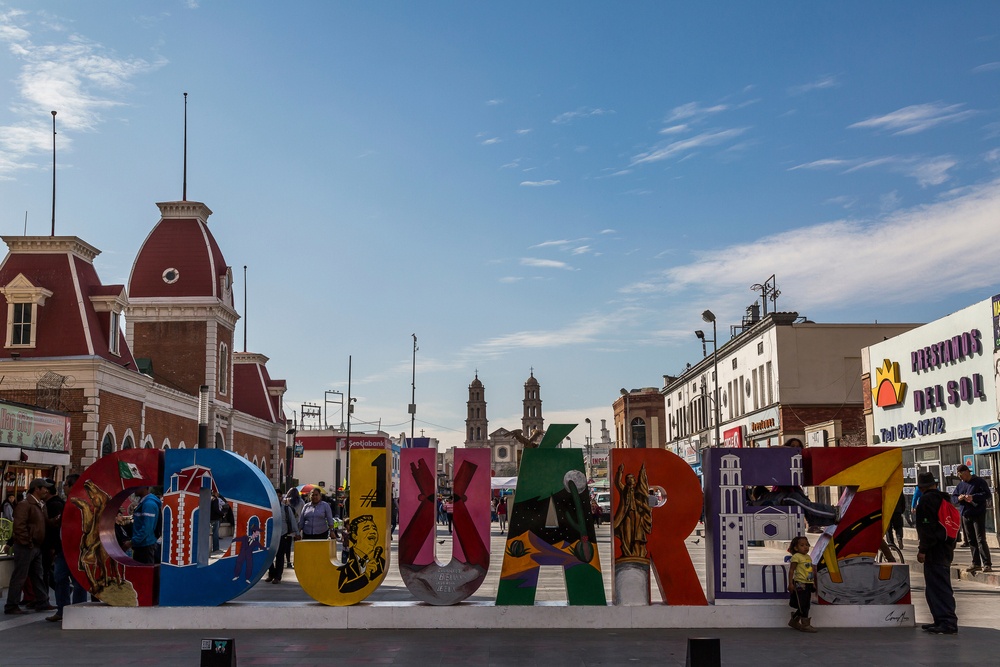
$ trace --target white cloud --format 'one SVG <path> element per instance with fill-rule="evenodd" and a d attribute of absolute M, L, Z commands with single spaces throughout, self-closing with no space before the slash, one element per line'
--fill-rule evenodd
<path fill-rule="evenodd" d="M 531 348 L 554 348 L 598 342 L 602 336 L 614 331 L 620 320 L 606 315 L 595 314 L 586 316 L 568 324 L 563 328 L 546 331 L 520 331 L 492 338 L 463 350 L 464 355 L 472 358 L 495 357 L 513 350 Z"/>
<path fill-rule="evenodd" d="M 685 132 L 689 130 L 689 125 L 685 123 L 671 126 L 659 130 L 659 134 L 667 135 L 680 133 Z"/>
<path fill-rule="evenodd" d="M 521 186 L 532 187 L 544 187 L 556 185 L 560 183 L 560 180 L 556 180 L 548 179 L 549 180 L 535 181 L 524 181 L 520 183 Z"/>
<path fill-rule="evenodd" d="M 570 251 L 572 255 L 592 254 L 593 252 L 592 247 L 585 245 L 574 248 Z"/>
<path fill-rule="evenodd" d="M 977 113 L 971 110 L 963 110 L 964 104 L 946 105 L 940 102 L 926 104 L 912 105 L 884 115 L 870 118 L 848 126 L 850 128 L 859 128 L 891 131 L 894 135 L 907 135 L 922 132 L 942 124 L 963 121 Z"/>
<path fill-rule="evenodd" d="M 587 108 L 581 108 L 575 111 L 561 113 L 553 119 L 551 123 L 562 124 L 570 122 L 580 118 L 613 114 L 614 110 L 607 110 L 599 108 L 595 109 Z"/>
<path fill-rule="evenodd" d="M 991 72 L 1000 70 L 1000 61 L 996 61 L 977 66 L 971 70 L 975 73 L 980 73 Z"/>
<path fill-rule="evenodd" d="M 975 188 L 967 188 L 935 204 L 900 210 L 873 220 L 842 220 L 809 226 L 701 253 L 694 261 L 659 273 L 655 277 L 625 286 L 623 294 L 681 294 L 693 291 L 710 292 L 718 298 L 744 291 L 745 287 L 774 272 L 779 262 L 779 284 L 794 285 L 785 295 L 809 307 L 864 305 L 939 299 L 953 293 L 996 285 L 996 275 L 987 270 L 969 270 L 969 267 L 990 267 L 1000 255 L 1000 236 L 995 233 L 1000 216 L 1000 179 Z M 905 249 L 905 261 L 899 261 L 899 249 Z M 787 262 L 777 258 L 797 257 L 797 262 Z"/>
<path fill-rule="evenodd" d="M 886 157 L 850 159 L 832 158 L 818 160 L 792 167 L 788 171 L 807 169 L 843 168 L 842 174 L 847 174 L 868 169 L 880 168 L 915 179 L 921 187 L 941 185 L 950 179 L 949 171 L 959 163 L 952 156 L 939 156 L 930 158 L 895 156 L 884 156 Z"/>
<path fill-rule="evenodd" d="M 633 156 L 631 162 L 632 166 L 645 163 L 650 163 L 659 161 L 683 154 L 703 146 L 718 145 L 743 134 L 747 128 L 735 128 L 731 129 L 703 133 L 687 139 L 671 143 L 663 147 Z"/>
<path fill-rule="evenodd" d="M 485 102 L 489 106 L 497 106 L 502 104 L 504 100 L 500 99 L 492 99 Z"/>
<path fill-rule="evenodd" d="M 529 129 L 519 129 L 514 132 L 519 135 L 524 135 L 529 133 L 533 130 Z"/>
<path fill-rule="evenodd" d="M 573 267 L 566 263 L 561 261 L 537 258 L 522 258 L 520 261 L 521 265 L 539 268 L 553 268 L 569 270 L 573 270 Z"/>
<path fill-rule="evenodd" d="M 57 33 L 60 41 L 41 43 L 22 25 L 29 24 L 30 17 L 26 12 L 8 11 L 0 15 L 0 41 L 7 44 L 21 68 L 15 79 L 16 86 L 10 106 L 18 121 L 0 128 L 0 152 L 5 153 L 0 165 L 0 178 L 8 177 L 17 169 L 30 168 L 33 155 L 51 148 L 51 117 L 46 111 L 55 109 L 61 149 L 65 150 L 71 145 L 73 132 L 93 131 L 103 122 L 106 111 L 123 104 L 117 97 L 128 88 L 132 79 L 163 64 L 136 58 L 120 58 L 101 45 L 78 35 Z"/>
<path fill-rule="evenodd" d="M 487 139 L 481 142 L 482 145 L 493 145 L 501 142 L 501 139 L 497 137 L 492 137 L 494 138 Z"/>
<path fill-rule="evenodd" d="M 686 119 L 694 119 L 696 120 L 728 110 L 730 106 L 722 104 L 707 107 L 703 107 L 697 102 L 690 102 L 674 108 L 665 121 L 667 124 Z"/>
<path fill-rule="evenodd" d="M 535 245 L 529 246 L 529 250 L 533 249 L 549 247 L 564 247 L 574 243 L 573 241 L 562 239 L 564 240 L 556 240 L 546 241 Z"/>
<path fill-rule="evenodd" d="M 835 76 L 829 75 L 824 75 L 813 81 L 802 85 L 790 87 L 788 90 L 789 95 L 795 96 L 818 90 L 822 90 L 837 87 L 839 86 L 839 81 Z"/>

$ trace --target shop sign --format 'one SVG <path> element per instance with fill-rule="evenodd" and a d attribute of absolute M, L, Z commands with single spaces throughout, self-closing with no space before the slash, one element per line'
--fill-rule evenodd
<path fill-rule="evenodd" d="M 58 452 L 68 452 L 70 429 L 70 417 L 51 413 L 38 411 L 26 408 L 7 404 L 0 406 L 0 445 L 10 445 L 31 449 Z"/>
<path fill-rule="evenodd" d="M 753 436 L 764 433 L 777 430 L 779 426 L 779 416 L 777 408 L 772 408 L 756 414 L 750 417 L 749 434 Z"/>
<path fill-rule="evenodd" d="M 352 436 L 350 439 L 350 450 L 369 449 L 384 449 L 388 448 L 389 440 L 383 437 L 374 437 Z M 347 438 L 338 438 L 338 449 L 342 449 L 346 446 Z"/>
<path fill-rule="evenodd" d="M 737 426 L 737 427 L 723 431 L 723 440 L 722 447 L 740 448 L 744 447 L 743 426 Z"/>
<path fill-rule="evenodd" d="M 908 422 L 897 425 L 893 427 L 880 429 L 881 442 L 885 443 L 911 439 L 918 437 L 945 433 L 945 421 L 943 417 L 933 417 L 913 422 Z"/>
<path fill-rule="evenodd" d="M 987 454 L 996 452 L 1000 452 L 1000 423 L 999 423 L 972 428 L 973 450 L 975 454 Z"/>
<path fill-rule="evenodd" d="M 682 458 L 689 464 L 695 464 L 700 463 L 699 441 L 693 440 L 681 445 L 680 444 Z"/>

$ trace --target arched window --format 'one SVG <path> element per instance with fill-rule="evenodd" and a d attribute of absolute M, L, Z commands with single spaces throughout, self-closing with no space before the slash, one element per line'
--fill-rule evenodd
<path fill-rule="evenodd" d="M 102 443 L 101 452 L 101 456 L 105 456 L 110 454 L 115 451 L 115 445 L 114 438 L 110 432 L 104 436 Z"/>
<path fill-rule="evenodd" d="M 226 449 L 225 442 L 221 433 L 216 433 L 215 438 L 215 449 Z"/>
<path fill-rule="evenodd" d="M 134 445 L 133 443 L 132 436 L 126 435 L 122 442 L 121 451 L 132 449 Z"/>

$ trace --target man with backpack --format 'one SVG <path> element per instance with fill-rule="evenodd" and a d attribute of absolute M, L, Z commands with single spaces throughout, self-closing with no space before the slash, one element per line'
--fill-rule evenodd
<path fill-rule="evenodd" d="M 923 472 L 918 475 L 918 486 L 922 494 L 916 509 L 916 529 L 919 541 L 917 560 L 924 566 L 925 595 L 934 623 L 921 626 L 929 633 L 950 635 L 958 633 L 956 605 L 951 582 L 950 572 L 956 541 L 958 524 L 957 511 L 948 495 L 938 489 L 938 483 L 931 472 Z"/>

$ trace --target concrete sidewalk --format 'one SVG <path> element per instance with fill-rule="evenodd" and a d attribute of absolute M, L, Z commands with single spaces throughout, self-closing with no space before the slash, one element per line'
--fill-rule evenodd
<path fill-rule="evenodd" d="M 771 629 L 685 630 L 555 630 L 543 627 L 533 630 L 342 630 L 303 630 L 243 629 L 223 632 L 195 631 L 143 631 L 122 627 L 121 631 L 68 631 L 44 620 L 45 613 L 0 620 L 0 667 L 20 665 L 196 665 L 200 659 L 200 639 L 223 636 L 235 638 L 240 665 L 334 664 L 457 665 L 617 665 L 636 662 L 652 665 L 684 665 L 688 637 L 716 637 L 721 640 L 723 665 L 791 664 L 806 661 L 824 665 L 975 665 L 990 664 L 1000 652 L 1000 608 L 997 589 L 975 581 L 955 581 L 961 632 L 956 636 L 932 636 L 917 629 L 822 629 L 816 635 L 804 635 L 781 626 Z M 239 600 L 265 604 L 269 601 L 311 602 L 294 580 L 294 570 L 286 570 L 285 580 L 275 586 L 262 581 Z M 473 600 L 494 600 L 503 552 L 503 536 L 494 529 L 492 543 L 493 563 L 486 581 Z M 565 590 L 560 569 L 542 568 L 537 601 L 565 600 Z M 399 578 L 397 567 L 391 567 L 385 582 L 370 600 L 413 600 Z M 918 566 L 911 568 L 912 595 L 918 624 L 931 621 L 923 596 L 923 579 Z M 687 543 L 697 570 L 704 576 L 704 541 L 692 536 Z M 610 563 L 610 533 L 606 524 L 598 530 L 598 544 L 605 571 Z M 439 527 L 438 559 L 450 557 L 450 537 Z M 781 549 L 753 549 L 753 559 L 773 560 L 784 555 Z M 915 550 L 909 543 L 904 551 L 908 562 L 915 561 Z M 610 579 L 606 576 L 606 588 L 610 601 Z"/>

